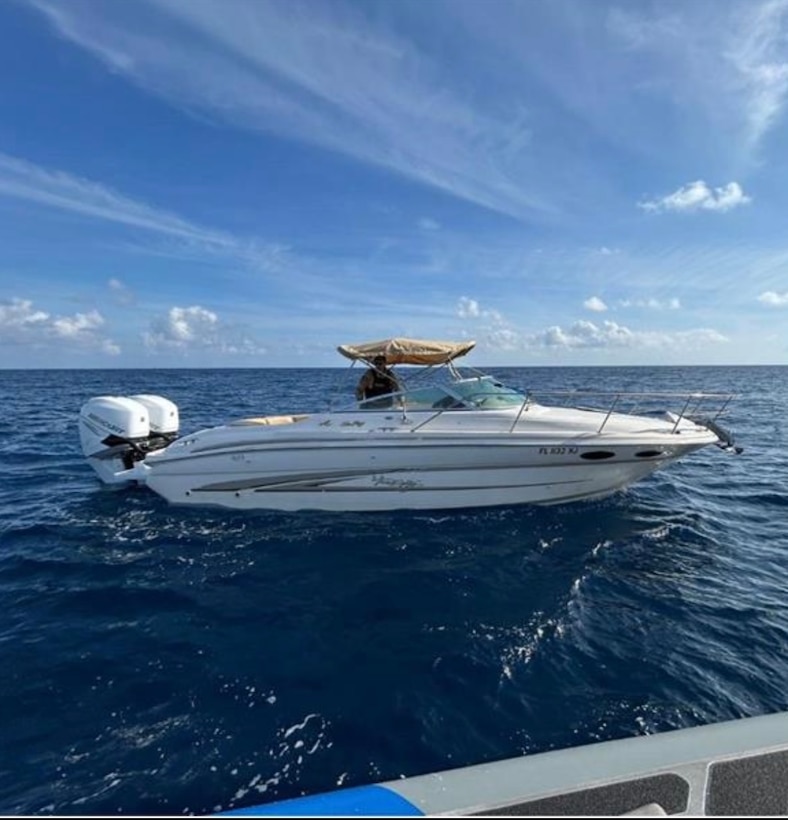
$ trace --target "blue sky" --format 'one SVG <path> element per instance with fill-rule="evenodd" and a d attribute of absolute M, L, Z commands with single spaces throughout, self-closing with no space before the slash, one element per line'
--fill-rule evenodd
<path fill-rule="evenodd" d="M 710 364 L 788 364 L 788 1 L 502 0 L 138 0 L 11 0 L 0 7 L 0 367 L 342 366 L 335 346 L 394 336 L 477 340 L 474 363 L 485 365 Z"/>

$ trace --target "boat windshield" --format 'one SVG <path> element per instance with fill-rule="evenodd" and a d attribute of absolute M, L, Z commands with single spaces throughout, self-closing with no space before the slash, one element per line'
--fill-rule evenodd
<path fill-rule="evenodd" d="M 452 391 L 458 395 L 465 404 L 478 408 L 486 409 L 503 408 L 521 405 L 526 399 L 525 393 L 502 384 L 490 376 L 484 376 L 460 380 L 451 386 Z"/>
<path fill-rule="evenodd" d="M 450 409 L 499 409 L 522 405 L 526 398 L 524 393 L 503 385 L 490 376 L 463 379 L 445 384 L 421 387 L 370 399 L 360 403 L 360 407 L 366 409 L 401 408 L 405 410 Z"/>

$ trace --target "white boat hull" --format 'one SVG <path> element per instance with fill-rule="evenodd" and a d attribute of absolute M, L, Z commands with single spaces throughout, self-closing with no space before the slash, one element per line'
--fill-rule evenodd
<path fill-rule="evenodd" d="M 312 424 L 296 425 L 291 436 L 257 430 L 233 431 L 229 428 L 216 428 L 214 446 L 199 438 L 185 441 L 179 455 L 177 443 L 147 458 L 145 484 L 172 503 L 220 506 L 241 509 L 365 511 L 408 509 L 440 509 L 521 504 L 552 504 L 606 495 L 637 481 L 681 456 L 717 440 L 715 434 L 694 425 L 681 436 L 669 433 L 671 426 L 664 422 L 662 430 L 623 437 L 614 430 L 608 437 L 579 432 L 575 437 L 558 439 L 537 431 L 471 434 L 447 429 L 419 433 L 419 418 L 409 419 L 404 428 L 370 429 L 371 417 L 364 417 L 365 432 L 351 426 L 352 432 L 309 435 Z"/>
<path fill-rule="evenodd" d="M 162 481 L 148 479 L 147 484 L 171 503 L 221 506 L 229 508 L 292 511 L 308 510 L 341 511 L 378 511 L 404 509 L 424 510 L 528 504 L 553 504 L 605 496 L 647 476 L 660 466 L 642 464 L 630 469 L 590 466 L 581 471 L 564 468 L 522 468 L 475 470 L 472 475 L 452 475 L 448 481 L 443 471 L 374 473 L 363 477 L 324 480 L 319 487 L 288 487 L 286 482 L 275 487 L 218 491 L 196 488 L 188 478 Z"/>

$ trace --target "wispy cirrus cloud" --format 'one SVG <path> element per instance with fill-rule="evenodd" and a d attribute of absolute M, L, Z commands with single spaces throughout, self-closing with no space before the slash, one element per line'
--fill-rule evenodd
<path fill-rule="evenodd" d="M 23 344 L 43 347 L 54 345 L 95 350 L 112 356 L 120 354 L 120 347 L 104 333 L 105 320 L 99 312 L 94 310 L 69 316 L 54 316 L 47 312 L 34 307 L 31 300 L 14 298 L 9 301 L 0 302 L 0 343 L 9 344 Z"/>
<path fill-rule="evenodd" d="M 690 183 L 663 197 L 638 203 L 638 207 L 649 212 L 663 212 L 667 211 L 688 212 L 702 210 L 724 212 L 751 202 L 751 197 L 745 194 L 738 183 L 732 182 L 724 186 L 711 189 L 702 179 Z"/>
<path fill-rule="evenodd" d="M 19 158 L 0 153 L 0 196 L 32 202 L 46 208 L 78 214 L 88 218 L 117 224 L 172 240 L 176 246 L 170 245 L 169 252 L 173 254 L 196 254 L 228 258 L 262 270 L 273 271 L 280 270 L 289 252 L 283 246 L 254 239 L 245 240 L 226 232 L 198 225 L 166 210 L 155 207 L 125 195 L 103 184 L 59 170 L 47 169 Z"/>
<path fill-rule="evenodd" d="M 748 140 L 753 145 L 757 145 L 764 135 L 781 118 L 788 95 L 788 2 L 784 0 L 769 0 L 760 4 L 745 4 L 740 21 L 741 27 L 726 53 L 739 78 L 748 125 Z"/>
<path fill-rule="evenodd" d="M 783 307 L 788 306 L 788 292 L 779 293 L 774 291 L 765 291 L 758 296 L 758 301 L 772 307 Z"/>
<path fill-rule="evenodd" d="M 46 169 L 16 157 L 0 153 L 0 195 L 24 200 L 49 207 L 191 241 L 196 241 L 218 247 L 225 247 L 233 242 L 229 237 L 218 232 L 204 230 L 175 215 L 127 197 L 104 185 L 57 170 Z"/>
<path fill-rule="evenodd" d="M 692 117 L 701 113 L 711 123 L 723 123 L 743 156 L 754 156 L 765 136 L 782 118 L 788 96 L 788 0 L 765 0 L 737 3 L 701 2 L 691 4 L 643 6 L 619 5 L 610 9 L 607 16 L 608 30 L 626 49 L 650 54 L 659 63 L 661 80 L 653 78 L 649 87 L 651 92 L 668 98 L 677 103 Z"/>
<path fill-rule="evenodd" d="M 274 3 L 239 0 L 162 0 L 141 15 L 122 4 L 31 0 L 61 36 L 93 54 L 111 70 L 182 109 L 198 111 L 226 124 L 312 143 L 384 168 L 484 207 L 518 217 L 555 212 L 554 191 L 537 194 L 527 180 L 534 166 L 529 152 L 533 127 L 520 94 L 500 98 L 469 91 L 474 84 L 457 81 L 451 68 L 386 24 L 387 15 L 370 15 L 363 4 L 302 2 Z"/>

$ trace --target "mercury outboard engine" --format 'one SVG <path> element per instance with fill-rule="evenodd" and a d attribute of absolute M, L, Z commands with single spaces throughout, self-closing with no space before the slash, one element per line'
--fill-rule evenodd
<path fill-rule="evenodd" d="M 144 479 L 145 471 L 142 467 L 145 457 L 151 452 L 167 446 L 176 439 L 179 425 L 178 408 L 174 403 L 160 396 L 143 394 L 130 397 L 103 396 L 90 399 L 82 407 L 79 420 L 80 438 L 84 455 L 104 483 L 115 484 Z"/>

